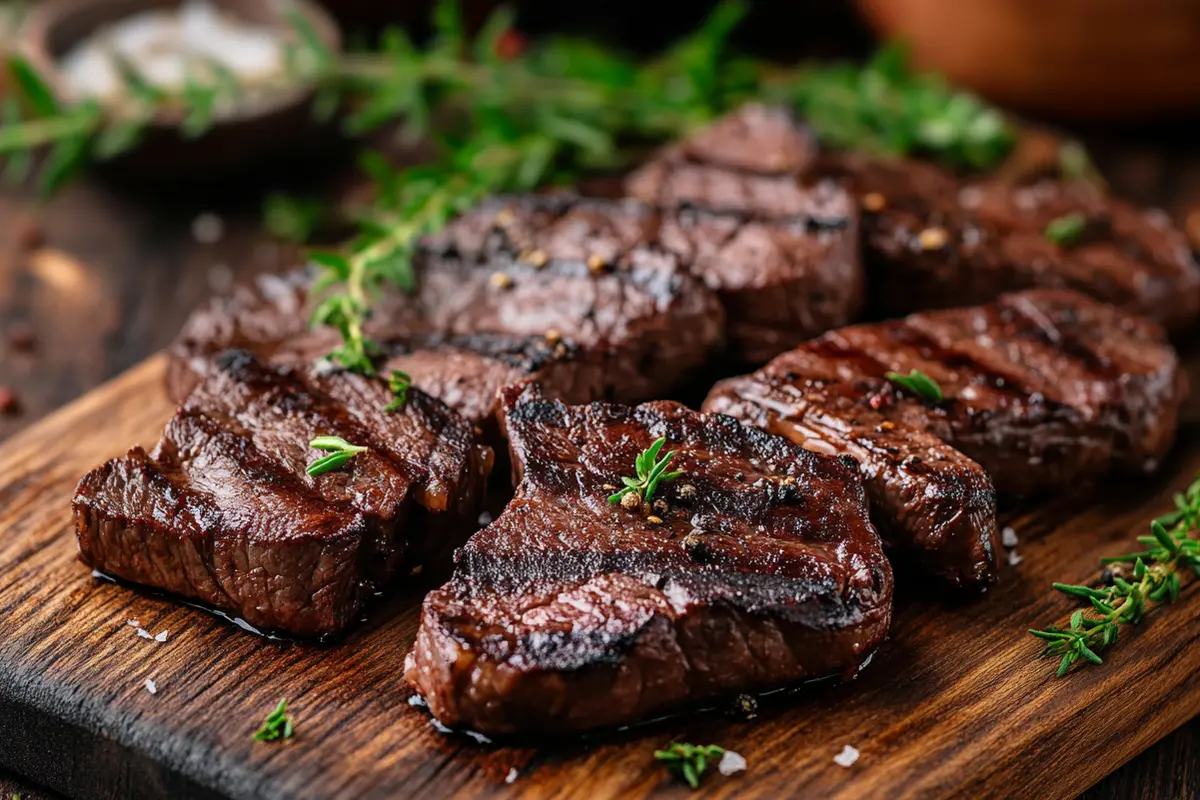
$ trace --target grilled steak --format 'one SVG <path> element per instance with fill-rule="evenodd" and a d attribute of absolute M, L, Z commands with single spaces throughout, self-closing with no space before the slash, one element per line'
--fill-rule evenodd
<path fill-rule="evenodd" d="M 782 111 L 751 104 L 696 134 L 693 138 L 669 147 L 626 179 L 625 190 L 634 199 L 665 209 L 674 209 L 683 237 L 664 229 L 662 239 L 683 253 L 695 272 L 718 292 L 726 309 L 732 351 L 744 362 L 759 363 L 823 331 L 851 322 L 858 315 L 863 293 L 855 204 L 842 187 L 828 180 L 805 185 L 796 176 L 815 158 L 816 148 L 810 132 Z"/>
<path fill-rule="evenodd" d="M 1144 212 L 1122 201 L 1106 197 L 1087 184 L 1044 179 L 1018 187 L 999 180 L 964 182 L 933 165 L 910 161 L 893 161 L 852 154 L 823 157 L 817 172 L 845 178 L 863 206 L 863 247 L 870 307 L 888 315 L 990 301 L 1000 293 L 1038 287 L 1075 289 L 1156 321 L 1176 332 L 1192 327 L 1200 309 L 1200 274 L 1183 233 L 1171 227 L 1163 215 Z M 1086 222 L 1081 236 L 1061 245 L 1045 236 L 1048 224 L 1069 214 L 1080 214 Z"/>
<path fill-rule="evenodd" d="M 411 374 L 416 385 L 445 401 L 479 427 L 492 424 L 496 390 L 515 381 L 535 377 L 553 394 L 578 403 L 601 398 L 632 401 L 662 393 L 703 363 L 722 337 L 722 312 L 714 295 L 680 266 L 677 255 L 632 241 L 602 264 L 581 256 L 588 243 L 566 231 L 533 243 L 531 251 L 519 250 L 504 233 L 502 206 L 491 205 L 463 217 L 425 245 L 417 257 L 415 293 L 387 292 L 368 327 L 368 334 L 384 347 L 382 370 L 401 369 Z M 255 290 L 244 290 L 193 315 L 173 349 L 167 389 L 176 401 L 185 397 L 213 355 L 229 347 L 246 347 L 266 358 L 285 361 L 310 360 L 332 350 L 338 339 L 333 331 L 306 332 L 309 303 L 305 280 L 272 278 Z"/>
<path fill-rule="evenodd" d="M 401 411 L 383 412 L 393 396 L 382 383 L 349 373 L 324 374 L 300 368 L 264 366 L 246 351 L 231 351 L 217 358 L 204 380 L 168 424 L 156 448 L 150 454 L 137 447 L 86 475 L 78 486 L 73 505 L 80 556 L 85 564 L 110 574 L 198 600 L 237 615 L 257 626 L 310 636 L 336 632 L 356 620 L 365 598 L 406 564 L 449 562 L 449 552 L 472 530 L 491 463 L 491 451 L 474 444 L 468 424 L 440 402 L 412 388 Z M 340 469 L 310 478 L 305 469 L 314 458 L 310 440 L 332 434 L 368 448 Z"/>
<path fill-rule="evenodd" d="M 1067 290 L 1033 290 L 1004 296 L 994 304 L 916 314 L 901 320 L 851 327 L 832 332 L 778 358 L 757 373 L 717 384 L 704 405 L 705 410 L 727 413 L 822 452 L 851 454 L 861 463 L 879 528 L 892 543 L 917 555 L 930 570 L 959 585 L 986 581 L 994 572 L 997 553 L 991 484 L 1002 493 L 1024 494 L 1055 489 L 1110 473 L 1152 471 L 1172 442 L 1185 386 L 1175 355 L 1159 326 Z M 913 368 L 931 377 L 945 394 L 945 401 L 933 402 L 887 381 L 887 371 L 908 375 Z"/>
<path fill-rule="evenodd" d="M 882 640 L 890 622 L 892 575 L 867 514 L 862 483 L 852 465 L 819 455 L 720 415 L 702 415 L 666 400 L 633 407 L 609 405 L 570 406 L 506 389 L 506 430 L 521 480 L 515 499 L 495 522 L 474 536 L 456 555 L 456 573 L 447 585 L 427 596 L 408 676 L 440 721 L 489 733 L 572 731 L 625 723 L 735 692 L 765 690 L 802 679 L 836 673 L 853 674 Z M 649 512 L 608 502 L 609 493 L 634 471 L 635 458 L 659 436 L 677 453 L 668 466 L 684 475 L 658 486 Z"/>

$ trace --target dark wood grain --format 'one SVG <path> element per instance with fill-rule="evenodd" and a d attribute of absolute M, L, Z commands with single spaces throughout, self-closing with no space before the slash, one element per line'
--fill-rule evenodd
<path fill-rule="evenodd" d="M 528 797 L 603 797 L 683 794 L 649 755 L 672 739 L 718 742 L 743 754 L 752 766 L 746 775 L 708 783 L 712 796 L 913 797 L 1010 797 L 1016 780 L 1043 798 L 1073 797 L 1200 711 L 1200 585 L 1190 584 L 1178 603 L 1126 638 L 1105 665 L 1058 681 L 1024 628 L 1064 617 L 1070 604 L 1046 590 L 1051 579 L 1090 580 L 1097 557 L 1119 551 L 1200 467 L 1200 431 L 1188 430 L 1159 478 L 1116 483 L 1090 498 L 1061 499 L 1010 515 L 1025 560 L 982 600 L 946 605 L 915 593 L 913 580 L 901 578 L 902 598 L 890 639 L 860 679 L 847 685 L 813 687 L 768 704 L 750 724 L 714 714 L 683 717 L 624 733 L 532 747 L 489 747 L 438 732 L 422 709 L 411 707 L 401 671 L 413 634 L 420 586 L 401 592 L 342 644 L 327 648 L 265 641 L 202 612 L 95 579 L 76 561 L 68 505 L 74 482 L 84 470 L 135 442 L 151 442 L 171 411 L 159 389 L 162 361 L 156 357 L 8 441 L 0 454 L 0 712 L 15 747 L 0 748 L 0 767 L 35 775 L 53 789 L 78 797 L 124 796 L 136 787 L 142 796 L 317 797 L 476 797 L 504 792 Z M 286 745 L 255 744 L 249 736 L 281 695 L 294 705 L 300 735 Z M 859 764 L 844 770 L 831 760 L 845 743 L 861 749 Z M 129 620 L 170 637 L 161 644 L 137 638 Z M 152 697 L 142 685 L 149 676 L 160 690 Z"/>

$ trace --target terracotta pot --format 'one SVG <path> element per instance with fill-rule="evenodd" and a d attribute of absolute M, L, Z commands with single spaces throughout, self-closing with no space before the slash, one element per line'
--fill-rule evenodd
<path fill-rule="evenodd" d="M 1195 0 L 856 0 L 867 20 L 883 37 L 907 40 L 917 67 L 941 72 L 956 84 L 968 87 L 1002 104 L 1062 117 L 1127 120 L 1200 109 L 1200 3 Z"/>
<path fill-rule="evenodd" d="M 215 122 L 208 132 L 192 140 L 179 134 L 180 113 L 173 111 L 162 111 L 152 122 L 142 142 L 132 150 L 105 164 L 120 172 L 158 179 L 195 176 L 213 177 L 215 172 L 225 172 L 265 159 L 302 150 L 327 137 L 327 129 L 314 123 L 311 111 L 313 89 L 300 85 L 271 97 L 238 114 Z M 64 103 L 74 101 L 58 69 L 58 59 L 93 30 L 138 11 L 179 6 L 183 0 L 50 0 L 34 7 L 25 19 L 20 50 L 53 87 Z M 280 4 L 265 0 L 213 0 L 213 5 L 232 15 L 294 35 L 291 27 L 280 11 Z M 320 6 L 308 0 L 293 0 L 293 7 L 302 13 L 331 50 L 341 49 L 341 35 L 338 26 Z"/>

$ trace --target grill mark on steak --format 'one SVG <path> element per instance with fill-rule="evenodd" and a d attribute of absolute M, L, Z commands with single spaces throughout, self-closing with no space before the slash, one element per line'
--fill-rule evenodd
<path fill-rule="evenodd" d="M 722 337 L 723 317 L 716 297 L 680 265 L 678 256 L 635 239 L 600 270 L 587 262 L 587 232 L 560 231 L 549 242 L 538 228 L 529 231 L 539 256 L 535 258 L 496 224 L 502 204 L 498 200 L 459 218 L 424 242 L 416 258 L 417 286 L 411 297 L 396 291 L 385 293 L 367 327 L 367 335 L 385 346 L 381 371 L 400 369 L 411 374 L 415 384 L 449 403 L 494 442 L 495 392 L 510 383 L 536 377 L 552 393 L 577 403 L 602 398 L 634 402 L 666 391 L 701 365 Z M 173 349 L 167 381 L 172 398 L 182 402 L 216 353 L 230 346 L 244 347 L 267 359 L 285 363 L 308 363 L 335 349 L 338 335 L 330 329 L 306 331 L 310 305 L 306 278 L 267 279 L 257 291 L 240 290 L 232 300 L 218 301 L 191 317 Z M 572 201 L 520 199 L 508 201 L 532 209 L 574 208 Z M 626 220 L 613 204 L 588 207 L 594 219 Z"/>
<path fill-rule="evenodd" d="M 81 561 L 108 574 L 192 598 L 239 616 L 257 627 L 313 637 L 338 632 L 356 620 L 366 598 L 407 563 L 437 565 L 471 529 L 491 464 L 491 451 L 474 444 L 468 425 L 438 401 L 413 388 L 403 409 L 388 415 L 382 411 L 392 396 L 382 382 L 349 373 L 325 374 L 297 367 L 264 365 L 247 352 L 235 351 L 218 356 L 204 381 L 168 423 L 157 446 L 148 455 L 141 447 L 90 472 L 79 482 L 73 504 Z M 338 435 L 369 448 L 338 471 L 309 477 L 309 441 L 317 435 Z"/>
<path fill-rule="evenodd" d="M 634 408 L 601 404 L 569 406 L 542 398 L 536 390 L 513 387 L 505 391 L 505 425 L 521 480 L 515 499 L 491 525 L 474 536 L 457 554 L 454 578 L 426 598 L 408 677 L 441 721 L 493 734 L 580 730 L 626 723 L 734 692 L 763 690 L 830 673 L 853 673 L 881 641 L 890 619 L 891 571 L 867 516 L 863 487 L 855 469 L 719 415 L 703 415 L 663 400 Z M 669 503 L 659 525 L 606 499 L 639 452 L 661 435 L 677 453 L 670 465 L 685 475 L 660 485 L 655 497 Z"/>
<path fill-rule="evenodd" d="M 848 452 L 862 463 L 878 525 L 897 547 L 915 551 L 926 568 L 960 584 L 987 582 L 994 574 L 997 549 L 991 484 L 1006 495 L 1058 490 L 1112 473 L 1152 470 L 1172 443 L 1186 383 L 1176 357 L 1160 327 L 1071 291 L 1033 290 L 1004 296 L 991 305 L 914 314 L 904 319 L 837 330 L 781 356 L 753 375 L 719 382 L 704 404 L 705 410 L 723 412 L 826 452 Z M 925 373 L 941 386 L 947 401 L 934 405 L 886 383 L 887 370 L 906 374 L 913 368 Z M 959 523 L 939 532 L 902 499 L 921 495 L 932 501 L 935 518 Z M 905 469 L 904 460 L 916 456 L 918 469 Z M 965 503 L 975 510 L 958 516 Z"/>

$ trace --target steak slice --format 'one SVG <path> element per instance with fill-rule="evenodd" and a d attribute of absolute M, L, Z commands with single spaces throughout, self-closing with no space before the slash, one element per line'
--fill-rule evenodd
<path fill-rule="evenodd" d="M 390 290 L 380 301 L 366 333 L 384 347 L 382 370 L 400 369 L 409 373 L 417 386 L 441 398 L 481 429 L 494 425 L 495 392 L 511 382 L 536 378 L 553 394 L 576 403 L 602 399 L 637 401 L 665 392 L 701 365 L 723 338 L 723 315 L 716 297 L 680 265 L 677 255 L 633 242 L 604 265 L 578 257 L 579 245 L 565 237 L 528 252 L 507 244 L 497 223 L 497 206 L 489 206 L 467 215 L 427 242 L 416 258 L 417 289 L 410 295 Z M 310 360 L 327 354 L 338 342 L 334 330 L 306 330 L 312 301 L 307 295 L 308 278 L 268 278 L 254 290 L 243 290 L 192 315 L 172 350 L 167 389 L 180 402 L 200 378 L 212 356 L 229 347 L 245 347 L 265 358 L 283 361 Z"/>
<path fill-rule="evenodd" d="M 493 734 L 581 730 L 635 721 L 733 693 L 765 690 L 828 674 L 854 675 L 886 635 L 891 615 L 892 573 L 867 515 L 863 485 L 852 465 L 817 455 L 725 416 L 700 414 L 666 400 L 633 407 L 611 405 L 569 406 L 514 388 L 506 391 L 506 429 L 521 481 L 513 502 L 458 552 L 452 581 L 426 597 L 408 677 L 440 721 Z M 608 496 L 634 469 L 635 458 L 660 436 L 667 439 L 663 452 L 678 451 L 668 466 L 684 475 L 658 486 L 651 514 L 608 502 Z"/>
<path fill-rule="evenodd" d="M 878 524 L 892 544 L 916 554 L 928 569 L 955 584 L 982 583 L 994 576 L 997 551 L 991 485 L 1002 493 L 1023 494 L 1057 490 L 1114 472 L 1153 471 L 1173 440 L 1186 383 L 1161 327 L 1077 293 L 1064 290 L 1034 290 L 1003 296 L 995 304 L 915 314 L 904 319 L 836 330 L 780 357 L 752 375 L 719 382 L 703 405 L 706 411 L 727 413 L 820 451 L 852 454 L 861 463 Z M 915 369 L 931 377 L 946 395 L 944 402 L 932 402 L 887 382 L 885 372 L 908 374 Z"/>
<path fill-rule="evenodd" d="M 381 382 L 345 372 L 329 375 L 292 367 L 265 366 L 245 351 L 230 351 L 217 358 L 207 376 L 169 422 L 156 448 L 150 454 L 138 446 L 86 475 L 78 485 L 73 506 L 80 557 L 85 564 L 114 576 L 192 598 L 239 616 L 255 626 L 309 636 L 336 633 L 357 619 L 366 598 L 405 565 L 448 563 L 451 550 L 473 529 L 491 464 L 491 450 L 474 444 L 469 426 L 442 403 L 412 388 L 401 411 L 383 411 L 393 396 Z M 305 470 L 315 456 L 309 441 L 330 434 L 369 448 L 337 470 L 312 477 Z"/>
<path fill-rule="evenodd" d="M 858 245 L 858 222 L 854 199 L 835 181 L 800 182 L 797 175 L 814 160 L 817 148 L 810 132 L 781 110 L 751 104 L 704 129 L 686 141 L 668 147 L 626 179 L 626 193 L 641 202 L 665 209 L 676 230 L 664 230 L 661 236 L 667 247 L 681 253 L 684 261 L 718 293 L 725 307 L 732 353 L 745 363 L 760 363 L 813 336 L 856 319 L 862 303 L 863 282 Z"/>
<path fill-rule="evenodd" d="M 1175 333 L 1193 327 L 1200 308 L 1200 274 L 1184 234 L 1171 226 L 1162 212 L 1144 212 L 1123 201 L 1105 196 L 1087 183 L 1044 179 L 1019 187 L 1000 180 L 963 181 L 933 165 L 912 161 L 877 159 L 856 153 L 823 157 L 817 174 L 843 177 L 863 204 L 863 247 L 870 307 L 887 315 L 991 301 L 1001 293 L 1039 287 L 1074 289 L 1159 322 Z M 1050 222 L 1070 214 L 1080 214 L 1086 221 L 1082 237 L 1066 246 L 1048 240 L 1045 231 Z"/>

